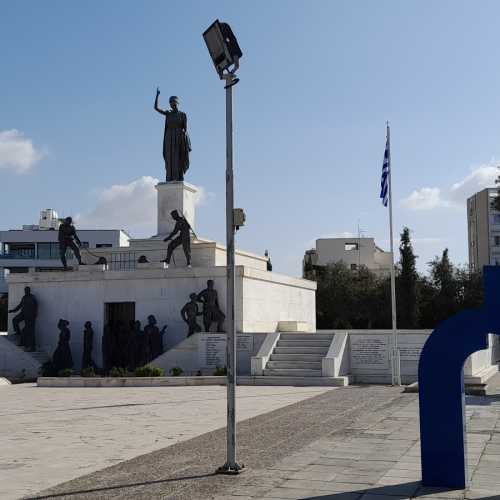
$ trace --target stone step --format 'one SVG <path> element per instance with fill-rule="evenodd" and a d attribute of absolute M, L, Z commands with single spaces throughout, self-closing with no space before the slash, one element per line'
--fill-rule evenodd
<path fill-rule="evenodd" d="M 298 353 L 276 354 L 273 352 L 270 357 L 270 361 L 306 361 L 308 362 L 321 361 L 325 354 L 310 354 Z"/>
<path fill-rule="evenodd" d="M 322 374 L 321 369 L 314 370 L 310 369 L 296 369 L 298 368 L 290 369 L 268 369 L 267 366 L 264 370 L 264 376 L 287 376 L 310 377 L 321 377 Z"/>
<path fill-rule="evenodd" d="M 283 340 L 279 339 L 277 343 L 277 347 L 293 347 L 299 349 L 306 347 L 323 347 L 328 349 L 331 344 L 331 342 L 327 340 L 326 341 L 322 340 Z"/>
<path fill-rule="evenodd" d="M 335 334 L 323 334 L 311 333 L 307 334 L 289 333 L 280 333 L 280 340 L 312 340 L 316 339 L 321 340 L 327 340 L 331 341 Z"/>
<path fill-rule="evenodd" d="M 273 354 L 320 354 L 324 355 L 328 352 L 328 348 L 322 346 L 320 347 L 275 347 Z"/>
<path fill-rule="evenodd" d="M 296 360 L 294 361 L 269 361 L 266 365 L 266 369 L 306 369 L 321 370 L 322 365 L 321 361 L 308 361 Z"/>
<path fill-rule="evenodd" d="M 317 386 L 340 387 L 349 385 L 349 377 L 308 377 L 292 376 L 288 377 L 284 376 L 238 376 L 238 385 L 286 386 L 295 386 L 300 387 Z"/>

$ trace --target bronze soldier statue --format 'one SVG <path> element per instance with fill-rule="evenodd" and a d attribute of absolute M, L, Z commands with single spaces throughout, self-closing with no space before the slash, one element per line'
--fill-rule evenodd
<path fill-rule="evenodd" d="M 223 325 L 225 318 L 224 314 L 219 307 L 217 291 L 214 288 L 214 280 L 207 280 L 207 288 L 198 294 L 197 299 L 198 302 L 202 302 L 203 306 L 203 320 L 205 331 L 209 333 L 212 323 L 217 323 L 217 332 L 224 332 Z"/>
<path fill-rule="evenodd" d="M 160 332 L 160 330 L 157 325 L 157 321 L 154 315 L 150 315 L 148 318 L 148 323 L 144 329 L 144 334 L 149 344 L 149 357 L 148 362 L 151 361 L 159 356 L 163 353 L 163 336 L 167 328 L 166 324 Z"/>
<path fill-rule="evenodd" d="M 187 267 L 191 269 L 191 227 L 188 221 L 183 216 L 179 215 L 178 210 L 173 210 L 171 213 L 172 218 L 176 221 L 173 231 L 164 240 L 165 242 L 170 240 L 178 233 L 180 234 L 168 244 L 167 255 L 164 261 L 168 269 L 173 252 L 178 246 L 182 245 L 187 263 Z"/>
<path fill-rule="evenodd" d="M 186 114 L 178 109 L 179 99 L 176 95 L 169 98 L 170 110 L 163 110 L 159 108 L 159 99 L 160 91 L 158 87 L 155 100 L 154 108 L 157 112 L 165 116 L 165 122 L 163 146 L 163 156 L 165 163 L 166 177 L 166 181 L 183 181 L 185 174 L 189 167 L 189 154 L 191 150 L 190 138 L 187 132 L 187 119 Z"/>
<path fill-rule="evenodd" d="M 188 337 L 202 330 L 198 323 L 196 318 L 202 314 L 199 310 L 197 302 L 197 293 L 191 293 L 189 302 L 185 304 L 181 310 L 181 316 L 188 326 Z"/>
<path fill-rule="evenodd" d="M 36 350 L 35 332 L 35 327 L 38 310 L 38 304 L 35 296 L 31 294 L 31 289 L 27 286 L 24 290 L 25 294 L 18 305 L 15 308 L 8 311 L 10 313 L 14 313 L 20 310 L 21 312 L 13 318 L 12 323 L 16 334 L 20 339 L 19 345 L 24 346 L 30 351 L 32 352 Z M 24 327 L 21 333 L 19 324 L 24 321 Z"/>
<path fill-rule="evenodd" d="M 92 358 L 93 340 L 94 334 L 91 321 L 86 321 L 84 327 L 83 349 L 82 362 L 81 369 L 88 368 L 94 368 L 95 364 Z"/>
<path fill-rule="evenodd" d="M 71 217 L 66 217 L 64 221 L 60 224 L 59 229 L 58 237 L 60 252 L 60 258 L 65 271 L 68 269 L 66 255 L 67 248 L 70 248 L 73 252 L 78 261 L 79 265 L 84 265 L 81 258 L 79 247 L 81 247 L 81 242 L 77 234 Z"/>
<path fill-rule="evenodd" d="M 58 345 L 53 355 L 52 360 L 56 372 L 58 375 L 61 370 L 73 368 L 73 362 L 71 350 L 69 342 L 70 342 L 71 334 L 68 328 L 69 322 L 63 319 L 60 319 L 57 325 L 60 331 Z"/>

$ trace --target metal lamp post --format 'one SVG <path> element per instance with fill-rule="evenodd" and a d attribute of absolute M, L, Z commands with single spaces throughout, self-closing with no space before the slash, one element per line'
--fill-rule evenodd
<path fill-rule="evenodd" d="M 216 471 L 225 474 L 239 474 L 244 466 L 236 462 L 236 345 L 235 320 L 235 231 L 244 224 L 245 218 L 242 209 L 234 209 L 233 143 L 233 121 L 232 100 L 233 86 L 240 80 L 235 76 L 239 66 L 239 58 L 243 55 L 229 25 L 216 20 L 203 34 L 209 52 L 220 78 L 225 81 L 226 99 L 226 227 L 227 249 L 227 285 L 226 320 L 227 346 L 227 459 L 225 464 Z"/>

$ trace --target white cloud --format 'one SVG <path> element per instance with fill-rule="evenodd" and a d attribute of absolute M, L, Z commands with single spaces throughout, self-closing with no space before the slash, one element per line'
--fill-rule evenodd
<path fill-rule="evenodd" d="M 30 139 L 26 138 L 22 133 L 15 129 L 6 130 L 0 131 L 0 168 L 11 169 L 18 173 L 25 173 L 31 169 L 45 154 L 36 148 Z"/>
<path fill-rule="evenodd" d="M 476 192 L 488 187 L 495 187 L 495 181 L 498 177 L 500 173 L 499 167 L 492 162 L 489 164 L 485 164 L 473 169 L 471 173 L 462 180 L 452 185 L 450 192 L 450 200 L 454 203 L 458 204 L 461 206 L 466 203 L 467 198 Z"/>
<path fill-rule="evenodd" d="M 159 180 L 149 176 L 144 176 L 125 184 L 117 184 L 101 190 L 95 191 L 97 200 L 94 208 L 88 212 L 82 213 L 75 216 L 75 220 L 80 228 L 93 228 L 122 229 L 127 230 L 133 237 L 149 237 L 156 233 L 157 215 L 157 193 L 155 187 Z M 194 205 L 200 206 L 212 199 L 215 195 L 199 187 Z"/>
<path fill-rule="evenodd" d="M 418 190 L 414 190 L 408 197 L 402 200 L 403 206 L 412 210 L 431 210 L 440 206 L 443 206 L 444 202 L 441 198 L 441 190 L 438 188 L 425 187 Z"/>
<path fill-rule="evenodd" d="M 124 229 L 130 232 L 135 236 L 150 236 L 155 233 L 156 223 L 156 193 L 155 186 L 159 180 L 149 176 L 143 176 L 127 184 L 115 184 L 98 192 L 96 205 L 91 211 L 77 215 L 75 219 L 80 228 L 95 228 Z"/>
<path fill-rule="evenodd" d="M 488 187 L 495 187 L 495 181 L 500 174 L 500 170 L 493 159 L 490 163 L 481 165 L 472 169 L 470 174 L 463 179 L 451 185 L 451 187 L 444 190 L 438 187 L 425 187 L 414 191 L 406 198 L 401 201 L 402 205 L 412 210 L 431 210 L 442 207 L 451 208 L 463 208 L 468 197 L 481 190 Z"/>

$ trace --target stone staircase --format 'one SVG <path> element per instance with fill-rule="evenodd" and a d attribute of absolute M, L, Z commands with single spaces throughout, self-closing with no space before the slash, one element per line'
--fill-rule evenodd
<path fill-rule="evenodd" d="M 264 376 L 309 377 L 322 377 L 322 360 L 326 355 L 332 341 L 334 334 L 282 333 L 264 370 Z"/>
<path fill-rule="evenodd" d="M 279 385 L 302 386 L 344 386 L 349 384 L 348 377 L 344 376 L 333 377 L 323 376 L 322 363 L 328 352 L 334 337 L 334 333 L 281 333 L 277 342 L 263 370 L 263 375 L 248 377 L 238 377 L 238 383 L 242 385 Z"/>

